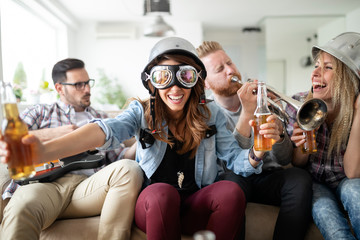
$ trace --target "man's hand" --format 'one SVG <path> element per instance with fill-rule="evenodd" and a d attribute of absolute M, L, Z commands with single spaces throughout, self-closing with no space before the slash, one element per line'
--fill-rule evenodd
<path fill-rule="evenodd" d="M 259 133 L 265 137 L 265 138 L 269 138 L 274 140 L 275 142 L 280 141 L 282 140 L 280 136 L 283 132 L 283 127 L 282 123 L 278 118 L 276 115 L 273 114 L 266 118 L 267 123 L 261 124 Z M 254 127 L 255 126 L 255 122 L 254 120 L 250 120 L 249 122 L 250 126 Z"/>
<path fill-rule="evenodd" d="M 255 110 L 257 106 L 257 97 L 255 93 L 254 95 L 254 90 L 256 93 L 257 87 L 257 80 L 253 81 L 255 82 L 248 82 L 244 83 L 242 87 L 237 91 L 237 94 L 240 100 L 242 107 L 242 113 L 240 114 L 244 114 L 253 117 Z"/>

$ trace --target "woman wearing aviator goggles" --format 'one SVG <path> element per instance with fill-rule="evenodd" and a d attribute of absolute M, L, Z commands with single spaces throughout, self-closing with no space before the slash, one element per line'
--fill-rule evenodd
<path fill-rule="evenodd" d="M 157 65 L 152 68 L 149 75 L 147 72 L 143 73 L 142 77 L 144 81 L 150 80 L 150 82 L 155 88 L 160 89 L 166 89 L 176 85 L 181 88 L 185 88 L 187 89 L 191 88 L 195 86 L 202 71 L 198 72 L 193 66 L 187 65 Z"/>
<path fill-rule="evenodd" d="M 137 198 L 136 202 L 124 202 L 124 206 L 135 208 L 134 219 L 138 228 L 147 234 L 147 240 L 181 239 L 181 234 L 192 235 L 197 231 L 206 229 L 214 232 L 217 240 L 239 239 L 243 224 L 246 204 L 244 193 L 236 183 L 229 181 L 218 181 L 219 165 L 218 159 L 225 162 L 230 169 L 245 177 L 260 171 L 262 164 L 249 157 L 249 150 L 240 148 L 232 133 L 226 129 L 226 119 L 215 103 L 199 104 L 199 99 L 204 93 L 206 71 L 205 67 L 197 55 L 195 47 L 185 39 L 174 37 L 162 39 L 151 50 L 149 63 L 145 67 L 149 77 L 142 78 L 144 86 L 149 90 L 150 99 L 133 99 L 126 110 L 115 118 L 102 119 L 94 119 L 80 129 L 45 143 L 35 142 L 41 159 L 46 159 L 56 155 L 62 149 L 67 149 L 73 153 L 97 147 L 103 150 L 114 149 L 122 142 L 134 136 L 137 141 L 136 160 L 140 165 L 145 177 L 144 188 Z M 78 139 L 86 138 L 90 139 L 79 144 L 73 143 Z M 257 158 L 263 157 L 264 152 L 258 152 Z M 199 74 L 193 67 L 203 72 L 199 80 Z M 45 151 L 46 146 L 53 151 Z"/>

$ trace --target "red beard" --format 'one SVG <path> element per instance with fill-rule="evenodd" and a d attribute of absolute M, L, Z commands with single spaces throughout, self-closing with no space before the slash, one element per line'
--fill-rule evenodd
<path fill-rule="evenodd" d="M 210 83 L 211 89 L 215 94 L 216 94 L 220 96 L 230 97 L 236 94 L 237 94 L 238 89 L 240 89 L 242 85 L 240 83 L 236 82 L 230 82 L 228 86 L 220 87 L 213 87 Z"/>

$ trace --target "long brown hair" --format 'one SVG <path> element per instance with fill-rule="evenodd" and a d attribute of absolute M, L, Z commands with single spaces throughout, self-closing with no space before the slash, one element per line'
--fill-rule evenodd
<path fill-rule="evenodd" d="M 331 132 L 330 143 L 328 151 L 328 159 L 334 153 L 340 156 L 342 147 L 347 145 L 348 139 L 350 134 L 350 130 L 353 122 L 354 104 L 357 97 L 359 93 L 359 80 L 350 68 L 348 67 L 342 62 L 336 58 L 331 55 L 332 61 L 332 65 L 334 74 L 331 83 L 331 89 L 332 103 L 336 111 L 337 111 L 336 116 L 331 127 Z M 323 51 L 319 51 L 316 57 L 316 60 L 321 59 Z M 312 97 L 312 94 L 309 95 Z"/>
<path fill-rule="evenodd" d="M 185 139 L 179 139 L 182 143 L 182 147 L 177 152 L 181 154 L 191 151 L 190 157 L 194 157 L 197 149 L 205 135 L 207 129 L 209 128 L 206 122 L 210 118 L 211 114 L 210 111 L 205 104 L 199 105 L 201 95 L 204 94 L 204 80 L 200 76 L 197 83 L 191 90 L 191 93 L 188 102 L 184 105 L 183 116 L 177 122 L 185 121 L 185 125 L 184 129 L 185 135 Z M 155 93 L 155 123 L 153 124 L 150 108 L 150 99 L 144 100 L 139 99 L 145 110 L 145 118 L 148 125 L 161 132 L 154 134 L 155 139 L 166 142 L 172 147 L 174 144 L 173 140 L 169 139 L 169 135 L 165 133 L 164 128 L 170 124 L 173 119 L 171 119 L 167 116 L 166 105 L 162 100 L 157 90 L 148 81 L 148 85 L 151 91 Z M 195 67 L 200 73 L 201 69 L 191 57 L 177 54 L 164 54 L 155 59 L 149 66 L 147 70 L 149 70 L 154 66 L 158 65 L 162 60 L 172 60 Z"/>

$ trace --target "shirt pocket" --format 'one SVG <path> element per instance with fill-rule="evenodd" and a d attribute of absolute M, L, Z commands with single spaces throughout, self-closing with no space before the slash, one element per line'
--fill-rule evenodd
<path fill-rule="evenodd" d="M 214 151 L 215 153 L 215 135 L 214 135 L 209 138 L 207 138 L 203 140 L 204 142 L 205 151 Z"/>
<path fill-rule="evenodd" d="M 207 130 L 204 141 L 205 151 L 209 151 L 213 150 L 215 153 L 215 138 L 217 131 L 216 126 L 214 125 L 209 126 L 210 129 Z"/>

